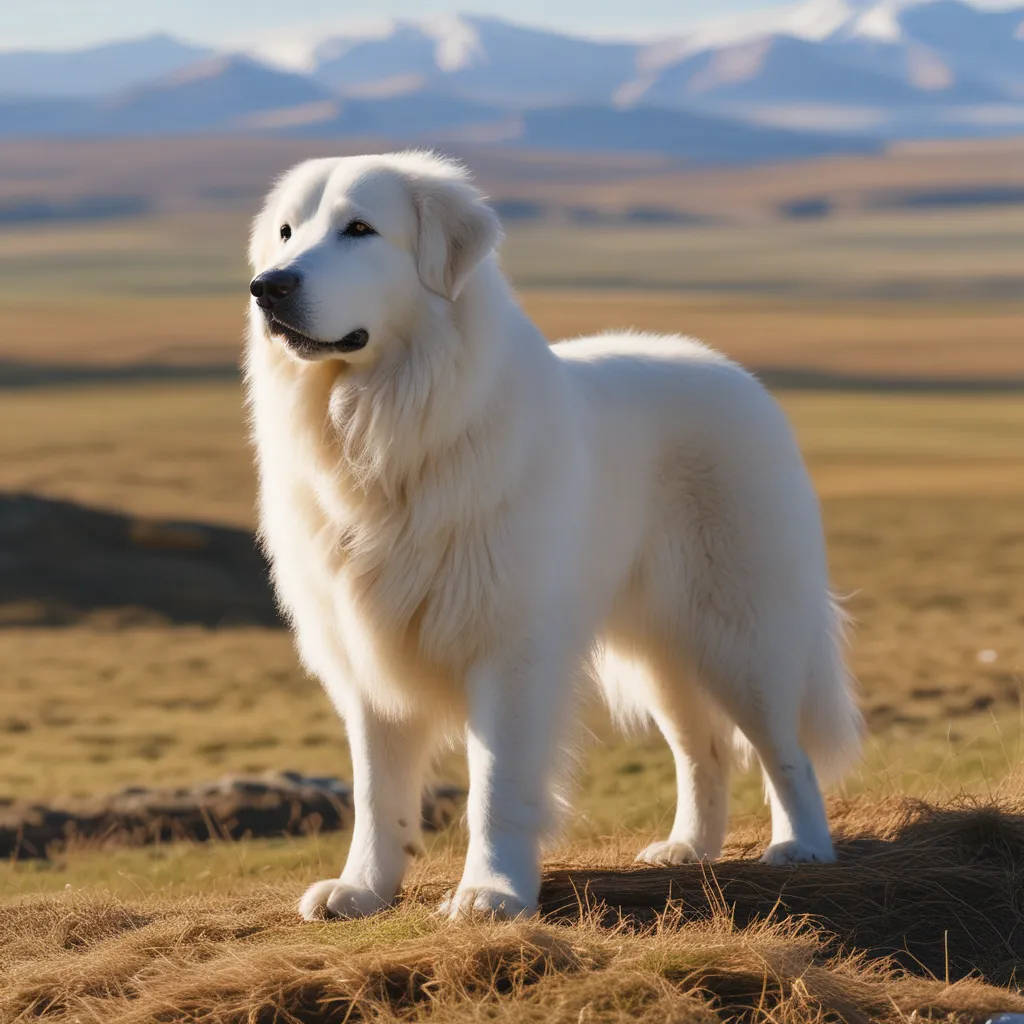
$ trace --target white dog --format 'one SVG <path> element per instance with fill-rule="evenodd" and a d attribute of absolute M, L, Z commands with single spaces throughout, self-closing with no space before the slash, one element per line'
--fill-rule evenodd
<path fill-rule="evenodd" d="M 462 881 L 442 907 L 452 916 L 478 911 L 514 916 L 538 907 L 540 844 L 549 827 L 561 747 L 577 679 L 595 674 L 619 717 L 652 717 L 672 748 L 678 779 L 677 811 L 670 836 L 639 855 L 650 864 L 676 864 L 720 855 L 727 823 L 728 775 L 735 745 L 754 749 L 763 770 L 774 822 L 766 863 L 829 861 L 834 855 L 814 766 L 836 769 L 858 750 L 861 722 L 842 661 L 840 616 L 830 597 L 818 504 L 790 429 L 776 404 L 750 374 L 693 340 L 637 334 L 606 335 L 550 346 L 517 304 L 496 260 L 500 223 L 461 168 L 427 153 L 411 153 L 303 162 L 278 182 L 254 224 L 250 255 L 254 271 L 246 374 L 260 474 L 260 525 L 281 603 L 293 624 L 303 663 L 320 678 L 346 723 L 354 768 L 355 828 L 342 876 L 312 885 L 300 903 L 305 918 L 366 915 L 390 904 L 420 843 L 421 791 L 433 754 L 444 737 L 465 733 L 470 768 L 469 845 Z"/>

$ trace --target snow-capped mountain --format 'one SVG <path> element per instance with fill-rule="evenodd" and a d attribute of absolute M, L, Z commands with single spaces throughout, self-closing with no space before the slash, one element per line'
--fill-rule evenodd
<path fill-rule="evenodd" d="M 972 117 L 979 122 L 1002 115 L 1006 124 L 1024 126 L 1024 9 L 989 9 L 957 0 L 811 0 L 769 16 L 701 25 L 689 34 L 649 47 L 638 56 L 641 73 L 619 93 L 626 102 L 700 106 L 706 109 L 777 123 L 803 116 L 805 128 L 813 125 L 815 113 L 821 125 L 863 124 L 888 134 L 932 134 L 943 129 L 970 129 Z"/>
<path fill-rule="evenodd" d="M 347 95 L 369 96 L 424 90 L 441 91 L 480 101 L 520 108 L 578 102 L 608 102 L 618 87 L 635 73 L 637 45 L 629 43 L 600 42 L 517 26 L 489 17 L 459 16 L 416 23 L 397 23 L 386 37 L 366 39 L 340 37 L 323 41 L 311 55 L 312 76 Z"/>
<path fill-rule="evenodd" d="M 599 42 L 515 26 L 495 19 L 466 15 L 378 26 L 372 32 L 332 35 L 289 53 L 311 75 L 341 95 L 369 98 L 430 93 L 521 110 L 561 104 L 608 104 L 620 109 L 647 106 L 702 112 L 797 129 L 902 137 L 1024 130 L 1024 5 L 994 7 L 964 0 L 807 0 L 778 8 L 706 22 L 677 37 L 647 42 Z"/>
<path fill-rule="evenodd" d="M 397 139 L 425 139 L 436 135 L 584 148 L 685 150 L 673 131 L 729 140 L 729 152 L 829 149 L 844 136 L 851 140 L 1024 132 L 1024 4 L 995 6 L 966 0 L 804 0 L 780 8 L 700 24 L 678 36 L 650 41 L 600 41 L 516 25 L 494 18 L 466 14 L 383 24 L 357 31 L 322 31 L 303 40 L 286 32 L 241 56 L 215 56 L 162 37 L 65 54 L 0 53 L 0 136 L 211 131 L 276 131 L 346 134 L 365 132 Z M 740 143 L 712 123 L 777 132 L 774 136 L 750 134 Z"/>

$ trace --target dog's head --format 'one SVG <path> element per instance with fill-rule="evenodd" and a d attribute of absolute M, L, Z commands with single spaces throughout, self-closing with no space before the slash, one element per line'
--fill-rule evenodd
<path fill-rule="evenodd" d="M 494 249 L 501 235 L 498 219 L 459 166 L 426 153 L 411 153 L 314 160 L 295 166 L 273 189 L 253 225 L 249 257 L 255 275 L 250 284 L 254 314 L 263 319 L 272 340 L 285 346 L 290 354 L 302 360 L 341 359 L 357 363 L 372 363 L 389 344 L 406 335 L 427 293 L 453 302 L 479 263 Z"/>

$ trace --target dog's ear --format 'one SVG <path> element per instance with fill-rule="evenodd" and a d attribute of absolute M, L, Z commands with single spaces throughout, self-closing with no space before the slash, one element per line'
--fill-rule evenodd
<path fill-rule="evenodd" d="M 417 262 L 419 275 L 425 286 L 437 294 L 451 300 L 456 298 L 474 269 L 499 244 L 502 234 L 499 219 L 474 186 L 463 180 L 421 179 L 413 185 L 418 218 Z"/>

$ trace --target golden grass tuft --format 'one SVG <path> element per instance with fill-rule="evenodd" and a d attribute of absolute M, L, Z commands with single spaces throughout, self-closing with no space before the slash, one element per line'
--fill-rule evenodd
<path fill-rule="evenodd" d="M 212 891 L 180 898 L 158 893 L 131 901 L 82 890 L 20 900 L 0 910 L 0 1021 L 106 1021 L 133 1024 L 158 1021 L 237 1022 L 451 1021 L 580 1022 L 663 1021 L 882 1022 L 921 1019 L 983 1020 L 994 1012 L 1024 1010 L 1015 969 L 1024 957 L 1020 894 L 1024 856 L 1024 783 L 1016 776 L 988 803 L 961 799 L 938 807 L 912 800 L 860 798 L 834 808 L 840 856 L 838 864 L 771 869 L 743 855 L 764 839 L 761 824 L 733 835 L 725 862 L 670 869 L 594 868 L 582 846 L 578 865 L 564 861 L 548 871 L 542 892 L 543 918 L 506 923 L 479 921 L 450 924 L 432 910 L 442 889 L 451 883 L 452 861 L 438 856 L 416 871 L 416 883 L 390 912 L 361 921 L 306 924 L 294 912 L 299 887 L 255 887 L 234 896 Z"/>
<path fill-rule="evenodd" d="M 373 921 L 310 926 L 299 922 L 282 892 L 262 892 L 239 900 L 211 896 L 178 904 L 156 902 L 147 915 L 112 900 L 80 896 L 34 899 L 4 913 L 4 948 L 5 983 L 0 993 L 0 1020 L 104 1021 L 132 1024 L 160 1021 L 245 1022 L 441 1021 L 594 1022 L 626 1020 L 700 1022 L 740 1019 L 774 1021 L 892 1021 L 959 1014 L 975 1020 L 997 1010 L 1024 1010 L 1024 998 L 974 979 L 953 983 L 917 977 L 861 955 L 835 955 L 823 935 L 799 919 L 755 922 L 742 929 L 721 909 L 701 922 L 688 922 L 679 905 L 671 905 L 644 929 L 604 925 L 595 913 L 571 925 L 533 922 L 448 924 L 412 901 Z M 61 914 L 95 922 L 70 949 L 55 941 L 52 924 Z"/>

